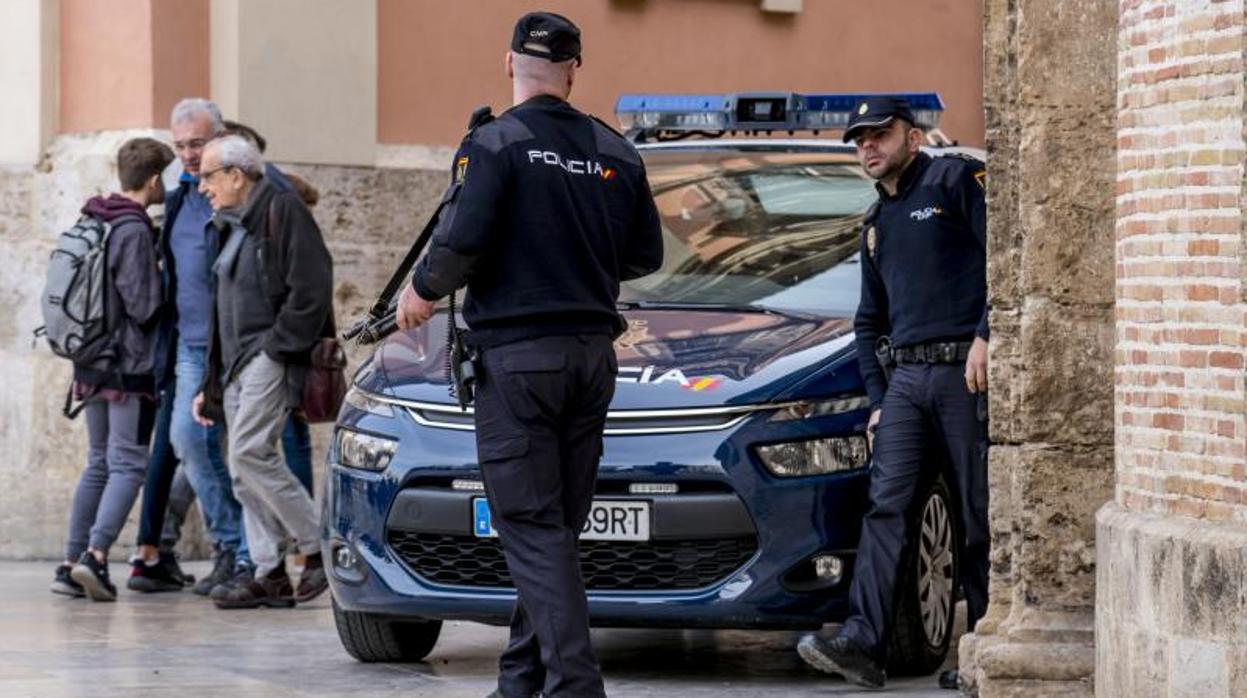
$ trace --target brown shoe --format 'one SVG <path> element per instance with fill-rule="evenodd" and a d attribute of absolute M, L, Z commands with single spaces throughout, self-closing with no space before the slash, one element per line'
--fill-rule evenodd
<path fill-rule="evenodd" d="M 238 583 L 218 598 L 212 599 L 218 609 L 244 609 L 264 607 L 275 608 L 289 608 L 295 606 L 296 602 L 291 581 L 283 566 L 261 578 L 254 578 Z"/>
<path fill-rule="evenodd" d="M 307 561 L 300 576 L 299 584 L 294 597 L 300 604 L 313 600 L 325 591 L 329 586 L 327 577 L 320 554 L 307 555 Z"/>

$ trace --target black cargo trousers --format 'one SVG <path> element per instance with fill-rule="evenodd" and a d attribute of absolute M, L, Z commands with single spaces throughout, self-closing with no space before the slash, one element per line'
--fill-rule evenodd
<path fill-rule="evenodd" d="M 900 364 L 889 383 L 874 441 L 873 463 L 870 479 L 870 508 L 864 519 L 850 593 L 852 613 L 841 632 L 880 662 L 885 661 L 898 591 L 897 586 L 909 532 L 908 515 L 922 481 L 939 463 L 931 459 L 932 446 L 944 449 L 953 480 L 949 485 L 956 491 L 961 507 L 961 524 L 964 536 L 960 578 L 967 603 L 968 632 L 985 613 L 987 603 L 990 537 L 989 533 L 987 465 L 988 429 L 983 395 L 970 394 L 966 385 L 964 364 Z"/>
<path fill-rule="evenodd" d="M 499 691 L 505 696 L 528 697 L 540 690 L 552 698 L 605 696 L 602 680 L 590 643 L 588 608 L 578 555 L 578 536 L 590 511 L 603 444 L 602 435 L 618 369 L 611 336 L 603 335 L 547 336 L 482 350 L 475 408 L 478 456 L 494 525 L 498 531 L 508 569 L 518 593 L 509 643 L 500 660 Z"/>

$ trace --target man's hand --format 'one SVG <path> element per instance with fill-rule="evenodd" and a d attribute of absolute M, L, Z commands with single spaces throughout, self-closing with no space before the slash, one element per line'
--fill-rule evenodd
<path fill-rule="evenodd" d="M 987 375 L 988 351 L 988 341 L 976 336 L 974 340 L 967 359 L 965 371 L 965 379 L 969 392 L 973 393 L 986 392 L 988 388 Z"/>
<path fill-rule="evenodd" d="M 213 420 L 204 417 L 201 413 L 204 400 L 204 396 L 202 392 L 198 392 L 193 400 L 192 407 L 193 419 L 203 427 L 210 427 L 214 424 Z"/>
<path fill-rule="evenodd" d="M 397 326 L 403 330 L 415 329 L 425 323 L 434 314 L 435 304 L 420 297 L 411 285 L 407 283 L 400 296 L 396 313 Z"/>
<path fill-rule="evenodd" d="M 866 431 L 868 442 L 868 449 L 873 452 L 873 441 L 876 429 L 881 418 L 881 409 L 877 409 L 871 412 Z"/>

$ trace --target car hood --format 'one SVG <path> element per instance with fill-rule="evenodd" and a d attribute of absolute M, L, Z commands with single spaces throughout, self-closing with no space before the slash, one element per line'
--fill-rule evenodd
<path fill-rule="evenodd" d="M 773 312 L 702 310 L 647 310 L 624 311 L 629 329 L 614 342 L 620 370 L 612 410 L 685 408 L 764 403 L 784 396 L 786 389 L 803 382 L 852 352 L 852 319 L 780 314 Z M 363 390 L 401 399 L 451 404 L 446 377 L 445 313 L 440 313 L 419 329 L 390 336 L 356 375 L 356 382 Z"/>

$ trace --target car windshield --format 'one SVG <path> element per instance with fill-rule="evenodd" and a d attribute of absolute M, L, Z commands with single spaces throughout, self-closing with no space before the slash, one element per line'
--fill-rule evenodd
<path fill-rule="evenodd" d="M 662 218 L 665 253 L 660 271 L 622 285 L 620 302 L 746 307 L 829 316 L 848 316 L 856 310 L 860 291 L 859 236 L 862 217 L 878 195 L 851 153 L 826 149 L 749 151 L 726 148 L 648 150 L 644 155 L 657 207 Z"/>

